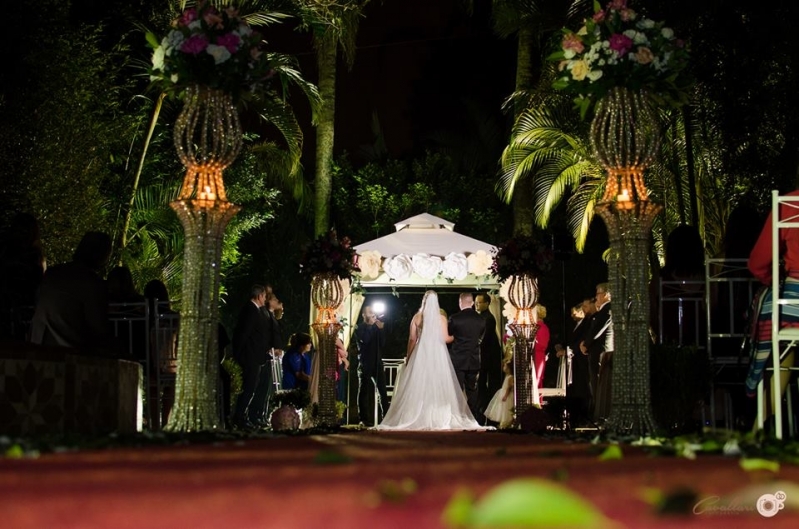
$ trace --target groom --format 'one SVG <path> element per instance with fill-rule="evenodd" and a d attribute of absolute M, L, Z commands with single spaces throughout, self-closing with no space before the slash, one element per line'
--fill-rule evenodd
<path fill-rule="evenodd" d="M 474 301 L 471 293 L 462 293 L 459 298 L 460 311 L 450 317 L 448 323 L 448 333 L 454 337 L 454 341 L 450 344 L 450 352 L 451 360 L 461 388 L 465 392 L 469 408 L 476 420 L 482 424 L 484 420 L 479 408 L 477 384 L 478 374 L 481 366 L 480 355 L 480 347 L 486 328 L 485 319 L 473 309 Z"/>

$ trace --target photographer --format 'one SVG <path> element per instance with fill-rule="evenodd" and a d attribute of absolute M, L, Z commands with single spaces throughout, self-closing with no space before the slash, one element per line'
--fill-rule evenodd
<path fill-rule="evenodd" d="M 359 382 L 358 393 L 358 406 L 360 421 L 367 426 L 375 426 L 374 412 L 375 406 L 375 383 L 379 392 L 381 404 L 378 408 L 377 423 L 382 419 L 387 400 L 385 376 L 382 359 L 381 351 L 385 344 L 384 324 L 375 313 L 371 305 L 366 305 L 362 311 L 363 323 L 356 328 L 354 332 L 359 355 L 358 378 Z"/>

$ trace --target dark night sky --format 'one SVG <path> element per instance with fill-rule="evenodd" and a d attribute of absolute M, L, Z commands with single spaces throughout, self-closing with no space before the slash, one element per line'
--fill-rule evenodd
<path fill-rule="evenodd" d="M 502 41 L 493 35 L 486 14 L 478 14 L 470 18 L 463 10 L 461 0 L 387 0 L 369 4 L 360 25 L 355 62 L 351 71 L 339 60 L 336 113 L 336 152 L 355 150 L 358 146 L 372 143 L 374 138 L 371 129 L 372 112 L 377 112 L 390 154 L 398 157 L 420 149 L 425 132 L 452 127 L 463 112 L 460 102 L 463 97 L 477 100 L 500 116 L 500 104 L 513 90 L 515 75 L 515 46 L 513 41 Z M 298 56 L 302 71 L 309 79 L 316 80 L 316 67 L 308 33 L 266 37 L 276 48 Z M 306 153 L 313 153 L 314 130 L 303 122 L 307 142 Z"/>

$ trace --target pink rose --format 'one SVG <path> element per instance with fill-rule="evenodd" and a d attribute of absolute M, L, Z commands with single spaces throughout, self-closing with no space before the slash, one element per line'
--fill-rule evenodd
<path fill-rule="evenodd" d="M 625 55 L 632 47 L 633 43 L 632 39 L 631 39 L 625 35 L 616 33 L 609 38 L 609 46 L 612 50 L 617 52 L 621 56 Z"/>
<path fill-rule="evenodd" d="M 209 43 L 208 38 L 204 35 L 192 35 L 182 43 L 180 50 L 185 53 L 196 55 L 205 51 Z"/>
<path fill-rule="evenodd" d="M 197 12 L 195 8 L 189 8 L 184 11 L 178 19 L 178 26 L 188 26 L 192 22 L 197 19 Z"/>
<path fill-rule="evenodd" d="M 572 33 L 570 33 L 563 39 L 562 46 L 564 50 L 572 50 L 576 53 L 582 53 L 584 50 L 584 45 L 576 35 Z"/>
<path fill-rule="evenodd" d="M 216 42 L 217 45 L 225 47 L 231 54 L 235 53 L 237 51 L 240 41 L 241 40 L 239 36 L 233 33 L 230 33 L 217 37 Z"/>
<path fill-rule="evenodd" d="M 650 49 L 646 47 L 639 47 L 635 55 L 635 57 L 638 63 L 643 65 L 651 63 L 654 59 L 654 55 Z"/>
<path fill-rule="evenodd" d="M 600 10 L 593 15 L 593 21 L 597 23 L 601 23 L 605 20 L 606 16 L 606 13 L 602 10 Z"/>
<path fill-rule="evenodd" d="M 223 21 L 222 17 L 218 14 L 216 10 L 212 8 L 203 14 L 203 18 L 206 24 L 211 28 L 223 29 Z"/>
<path fill-rule="evenodd" d="M 637 16 L 636 12 L 631 9 L 627 8 L 620 10 L 620 17 L 622 21 L 628 22 L 634 20 L 635 20 L 636 16 Z"/>

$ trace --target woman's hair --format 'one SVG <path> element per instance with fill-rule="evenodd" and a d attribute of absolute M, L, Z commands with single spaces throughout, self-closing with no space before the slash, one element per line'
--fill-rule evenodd
<path fill-rule="evenodd" d="M 513 359 L 511 356 L 510 358 L 506 358 L 503 362 L 503 371 L 507 370 L 510 371 L 511 375 L 513 371 Z"/>
<path fill-rule="evenodd" d="M 114 299 L 122 299 L 135 297 L 139 295 L 136 289 L 130 269 L 125 266 L 117 266 L 110 271 L 106 280 L 109 296 Z"/>
<path fill-rule="evenodd" d="M 292 335 L 289 340 L 289 346 L 292 348 L 302 349 L 307 345 L 312 343 L 312 339 L 310 335 L 306 333 L 300 332 Z"/>
<path fill-rule="evenodd" d="M 545 319 L 547 315 L 547 311 L 546 307 L 540 304 L 536 304 L 537 317 L 540 319 Z"/>

